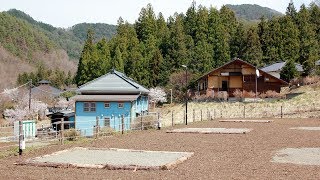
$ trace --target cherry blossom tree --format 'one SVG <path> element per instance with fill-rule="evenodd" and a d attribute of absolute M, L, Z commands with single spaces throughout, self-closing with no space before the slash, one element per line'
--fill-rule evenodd
<path fill-rule="evenodd" d="M 160 102 L 167 102 L 166 94 L 164 90 L 163 89 L 159 87 L 154 87 L 156 88 L 151 88 L 150 91 L 149 95 L 150 97 L 151 102 L 157 103 Z"/>

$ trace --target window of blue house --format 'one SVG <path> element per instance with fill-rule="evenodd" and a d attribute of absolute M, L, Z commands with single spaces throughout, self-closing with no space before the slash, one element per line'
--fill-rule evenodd
<path fill-rule="evenodd" d="M 95 102 L 85 102 L 84 105 L 84 112 L 95 112 L 96 110 L 96 106 Z"/>
<path fill-rule="evenodd" d="M 124 108 L 124 103 L 118 103 L 118 108 Z"/>
<path fill-rule="evenodd" d="M 109 102 L 105 102 L 104 105 L 105 108 L 110 108 L 110 103 Z"/>

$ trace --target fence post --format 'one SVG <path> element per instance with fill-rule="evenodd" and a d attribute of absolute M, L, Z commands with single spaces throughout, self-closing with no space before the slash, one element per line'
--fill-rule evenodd
<path fill-rule="evenodd" d="M 246 113 L 246 106 L 244 104 L 243 114 L 243 118 L 247 117 L 246 116 L 245 111 Z"/>
<path fill-rule="evenodd" d="M 200 110 L 201 114 L 201 122 L 202 120 L 202 109 Z"/>
<path fill-rule="evenodd" d="M 283 118 L 283 107 L 281 105 L 281 118 Z"/>
<path fill-rule="evenodd" d="M 158 114 L 158 118 L 157 116 L 158 126 L 158 130 L 162 129 L 161 128 L 160 115 L 159 111 Z"/>
<path fill-rule="evenodd" d="M 174 118 L 173 120 L 174 116 L 173 118 L 173 112 L 175 111 L 171 111 L 171 115 L 172 123 L 172 128 L 174 125 Z"/>
<path fill-rule="evenodd" d="M 24 139 L 23 126 L 22 120 L 19 120 L 19 155 L 22 155 L 23 149 L 25 149 L 25 144 L 23 143 L 25 143 Z"/>
<path fill-rule="evenodd" d="M 141 125 L 141 130 L 143 130 L 143 118 L 141 113 L 140 117 Z"/>
<path fill-rule="evenodd" d="M 62 146 L 64 142 L 64 118 L 61 118 L 60 125 L 60 140 L 61 138 L 60 143 Z"/>
<path fill-rule="evenodd" d="M 193 123 L 195 120 L 195 109 L 193 109 Z"/>
<path fill-rule="evenodd" d="M 99 131 L 99 116 L 96 116 L 96 136 L 95 134 L 97 140 L 98 137 Z"/>
<path fill-rule="evenodd" d="M 216 109 L 214 109 L 214 120 L 216 117 Z"/>
<path fill-rule="evenodd" d="M 124 134 L 124 115 L 122 115 L 121 117 L 121 121 L 122 127 L 121 125 L 122 129 L 122 134 Z"/>

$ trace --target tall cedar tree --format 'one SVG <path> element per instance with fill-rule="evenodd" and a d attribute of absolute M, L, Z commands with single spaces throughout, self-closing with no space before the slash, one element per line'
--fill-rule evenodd
<path fill-rule="evenodd" d="M 280 23 L 278 18 L 273 18 L 272 20 L 268 21 L 267 28 L 265 33 L 263 36 L 266 46 L 265 52 L 263 52 L 263 64 L 270 64 L 281 60 L 281 52 L 282 36 Z"/>
<path fill-rule="evenodd" d="M 238 23 L 240 24 L 237 27 L 237 29 L 234 36 L 233 37 L 230 43 L 230 46 L 231 58 L 241 58 L 242 60 L 244 51 L 245 45 L 245 40 L 246 42 L 245 36 L 245 32 L 244 27 L 242 23 Z M 260 37 L 260 41 L 261 43 L 261 39 Z"/>
<path fill-rule="evenodd" d="M 245 44 L 244 60 L 245 60 L 254 65 L 259 67 L 259 66 L 263 65 L 262 60 L 262 52 L 258 34 L 256 28 L 252 27 L 248 30 L 247 34 L 246 45 Z"/>
<path fill-rule="evenodd" d="M 299 58 L 299 30 L 294 22 L 291 17 L 292 16 L 285 16 L 280 19 L 280 20 L 282 35 L 282 43 L 281 48 L 282 46 L 281 55 L 281 59 L 285 61 L 289 61 L 297 62 Z"/>
<path fill-rule="evenodd" d="M 151 4 L 148 4 L 146 8 L 142 8 L 142 9 L 140 12 L 138 19 L 134 25 L 135 29 L 136 29 L 137 35 L 139 40 L 144 42 L 148 39 L 150 35 L 155 36 L 156 36 L 157 26 L 155 12 L 154 14 L 153 8 Z"/>
<path fill-rule="evenodd" d="M 213 58 L 212 63 L 211 63 L 213 67 L 217 67 L 220 66 L 226 62 L 230 60 L 230 52 L 229 45 L 228 40 L 229 42 L 229 36 L 228 32 L 223 24 L 218 11 L 214 8 L 211 7 L 209 14 L 208 22 L 209 32 L 208 39 L 209 43 L 213 46 L 212 56 Z"/>
<path fill-rule="evenodd" d="M 298 14 L 298 24 L 300 32 L 300 56 L 299 61 L 304 67 L 305 74 L 310 74 L 315 66 L 315 62 L 319 57 L 319 53 L 318 55 L 319 49 L 318 42 L 316 39 L 316 35 L 314 30 L 314 26 L 310 23 L 310 14 L 309 12 L 304 5 L 302 5 Z"/>
<path fill-rule="evenodd" d="M 90 28 L 87 33 L 87 39 L 86 39 L 84 47 L 81 54 L 77 71 L 75 78 L 75 82 L 78 86 L 82 85 L 91 80 L 92 80 L 97 77 L 97 73 L 96 69 L 98 65 L 96 63 L 98 59 L 98 58 L 95 45 L 93 41 L 94 41 L 94 33 Z"/>

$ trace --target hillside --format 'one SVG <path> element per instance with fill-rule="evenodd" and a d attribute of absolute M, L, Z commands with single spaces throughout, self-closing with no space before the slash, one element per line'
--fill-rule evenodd
<path fill-rule="evenodd" d="M 83 23 L 77 24 L 70 28 L 66 29 L 53 27 L 52 25 L 37 21 L 27 14 L 21 11 L 14 9 L 12 9 L 6 12 L 15 18 L 21 19 L 30 23 L 33 27 L 47 36 L 57 47 L 65 50 L 68 54 L 71 59 L 78 60 L 82 49 L 83 43 L 86 38 L 86 34 L 88 29 L 90 28 L 94 30 L 96 39 L 100 39 L 104 37 L 110 40 L 112 36 L 115 35 L 117 26 L 101 23 Z"/>
<path fill-rule="evenodd" d="M 96 34 L 95 38 L 98 40 L 104 37 L 110 39 L 116 32 L 116 26 L 101 23 L 93 24 L 83 23 L 75 25 L 69 29 L 58 28 L 48 24 L 34 20 L 31 16 L 21 11 L 14 9 L 8 10 L 10 11 L 0 13 L 0 67 L 1 65 L 0 77 L 2 77 L 0 81 L 0 92 L 5 88 L 14 86 L 16 82 L 18 75 L 24 72 L 28 72 L 35 71 L 39 65 L 43 65 L 48 68 L 61 70 L 66 73 L 69 71 L 75 74 L 76 68 L 76 63 L 79 59 L 83 46 L 87 31 L 90 28 L 94 30 Z"/>
<path fill-rule="evenodd" d="M 254 5 L 250 4 L 234 5 L 227 4 L 226 6 L 233 10 L 238 18 L 241 19 L 249 21 L 255 21 L 259 20 L 262 16 L 265 16 L 265 18 L 270 19 L 274 16 L 282 16 L 283 14 L 275 10 L 265 7 L 260 6 L 255 4 Z"/>
<path fill-rule="evenodd" d="M 9 88 L 15 85 L 19 73 L 34 71 L 40 64 L 51 69 L 58 69 L 67 73 L 69 71 L 74 73 L 76 70 L 76 65 L 75 61 L 70 61 L 66 51 L 61 48 L 55 41 L 51 40 L 43 29 L 32 24 L 25 20 L 11 16 L 9 13 L 1 12 L 0 15 L 0 65 L 1 69 L 0 74 L 1 79 L 0 82 L 0 91 L 5 88 Z"/>

